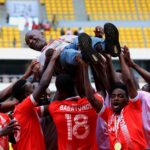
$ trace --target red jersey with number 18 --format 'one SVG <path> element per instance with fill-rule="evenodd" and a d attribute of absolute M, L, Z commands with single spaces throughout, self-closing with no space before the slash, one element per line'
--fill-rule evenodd
<path fill-rule="evenodd" d="M 77 96 L 78 97 L 72 97 L 68 99 L 62 101 L 58 101 L 52 102 L 49 106 L 49 111 L 55 123 L 57 129 L 58 137 L 58 149 L 61 150 L 97 150 L 96 135 L 96 124 L 97 116 L 96 112 L 86 98 L 81 98 Z"/>

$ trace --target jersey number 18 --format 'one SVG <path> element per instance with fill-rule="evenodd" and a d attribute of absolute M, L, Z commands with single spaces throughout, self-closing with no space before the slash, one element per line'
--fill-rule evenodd
<path fill-rule="evenodd" d="M 84 114 L 79 114 L 74 116 L 74 119 L 73 116 L 70 114 L 65 114 L 65 118 L 67 122 L 68 138 L 68 140 L 72 140 L 73 135 L 74 136 L 78 139 L 85 139 L 88 135 L 90 131 L 90 129 L 88 123 L 88 116 Z M 80 133 L 79 134 L 79 129 L 82 132 Z"/>

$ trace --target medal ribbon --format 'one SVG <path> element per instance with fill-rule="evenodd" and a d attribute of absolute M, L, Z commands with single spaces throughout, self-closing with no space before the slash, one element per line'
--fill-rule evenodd
<path fill-rule="evenodd" d="M 118 116 L 115 115 L 115 130 L 116 140 L 118 140 L 119 130 L 119 125 L 122 132 L 126 143 L 130 149 L 134 149 L 132 141 L 130 137 L 130 135 L 126 124 L 124 120 L 123 113 L 124 109 L 122 109 L 121 114 Z"/>

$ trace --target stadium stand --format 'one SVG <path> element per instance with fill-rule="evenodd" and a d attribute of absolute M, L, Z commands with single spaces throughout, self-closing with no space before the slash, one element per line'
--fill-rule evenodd
<path fill-rule="evenodd" d="M 150 18 L 150 5 L 149 1 L 145 0 L 112 0 L 114 1 L 110 0 L 107 1 L 103 0 L 85 0 L 86 11 L 88 15 L 89 15 L 91 20 L 149 20 Z"/>
<path fill-rule="evenodd" d="M 89 16 L 90 16 L 90 20 L 137 20 L 138 16 L 137 15 L 136 8 L 134 2 L 134 0 L 112 0 L 114 1 L 110 0 L 107 1 L 103 0 L 85 0 L 86 11 Z"/>
<path fill-rule="evenodd" d="M 43 5 L 45 4 L 45 0 L 40 0 L 40 4 Z"/>
<path fill-rule="evenodd" d="M 150 4 L 148 0 L 137 0 L 135 1 L 137 6 L 138 16 L 139 18 L 137 19 L 144 20 L 149 20 L 150 18 Z"/>
<path fill-rule="evenodd" d="M 144 38 L 142 33 L 142 29 L 140 28 L 121 28 L 119 29 L 120 35 L 121 46 L 122 45 L 128 45 L 130 47 L 136 47 L 141 48 L 145 47 L 144 42 Z"/>
<path fill-rule="evenodd" d="M 5 2 L 5 0 L 0 0 L 0 4 L 4 4 Z"/>
<path fill-rule="evenodd" d="M 56 15 L 58 20 L 74 20 L 74 12 L 73 7 L 72 0 L 56 0 L 58 1 L 52 0 L 45 0 L 45 3 L 44 0 L 39 1 L 42 3 L 40 4 L 45 4 L 47 16 L 48 18 L 48 20 L 52 20 L 53 18 L 54 13 Z"/>
<path fill-rule="evenodd" d="M 150 47 L 150 28 L 144 28 L 144 34 L 146 41 L 146 47 Z"/>
<path fill-rule="evenodd" d="M 128 21 L 132 21 L 141 20 L 145 21 L 150 19 L 150 5 L 148 1 L 146 0 L 107 0 L 109 1 L 101 0 L 84 0 L 85 4 L 85 13 L 87 13 L 90 19 L 90 21 L 95 20 L 109 20 Z M 136 48 L 150 47 L 149 41 L 150 39 L 150 33 L 148 28 L 140 27 L 130 27 L 126 26 L 128 27 L 120 27 L 119 32 L 120 30 L 120 38 L 121 44 L 125 44 L 129 46 L 130 47 Z M 57 4 L 54 0 L 48 1 L 50 0 L 40 0 L 40 3 L 46 7 L 47 16 L 49 20 L 52 20 L 52 14 L 56 14 L 58 20 L 71 20 L 75 18 L 73 8 L 73 1 L 69 0 L 69 1 L 65 0 L 57 2 Z M 45 31 L 45 36 L 47 40 L 59 38 L 60 34 L 60 29 L 58 26 L 57 30 L 51 28 L 51 31 Z M 84 31 L 92 36 L 94 36 L 94 27 L 83 27 Z M 74 31 L 78 29 L 78 28 L 71 27 L 71 30 Z M 65 17 L 67 13 L 67 15 L 73 16 L 73 18 Z M 63 29 L 66 31 L 66 28 Z"/>
<path fill-rule="evenodd" d="M 49 41 L 51 39 L 56 39 L 60 37 L 60 28 L 59 28 L 56 30 L 53 28 L 52 27 L 50 31 L 45 31 L 44 34 L 47 41 Z"/>
<path fill-rule="evenodd" d="M 16 27 L 11 27 L 3 26 L 1 29 L 0 45 L 0 47 L 21 47 L 20 32 L 18 28 Z"/>

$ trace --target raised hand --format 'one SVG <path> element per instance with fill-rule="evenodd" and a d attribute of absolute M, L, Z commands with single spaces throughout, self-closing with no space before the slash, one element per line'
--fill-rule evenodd
<path fill-rule="evenodd" d="M 132 67 L 134 63 L 130 56 L 130 52 L 128 47 L 125 45 L 122 49 L 124 50 L 122 51 L 123 53 L 124 58 L 126 62 L 129 67 Z"/>
<path fill-rule="evenodd" d="M 35 73 L 39 72 L 40 68 L 40 65 L 38 61 L 37 60 L 33 60 L 29 66 L 28 67 L 26 71 L 22 77 L 22 79 L 26 79 L 31 75 L 34 73 Z"/>

